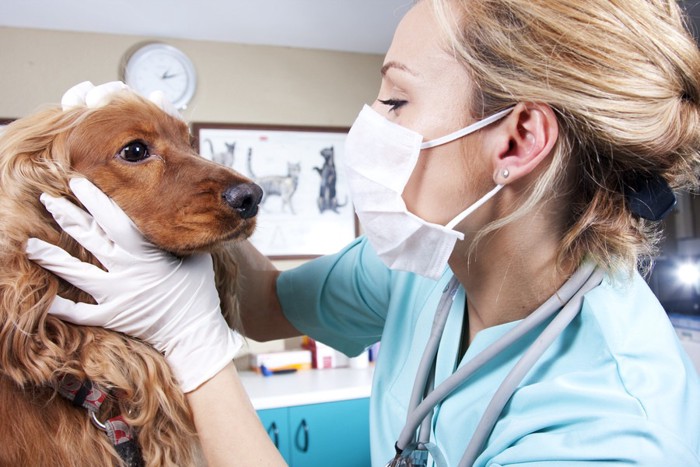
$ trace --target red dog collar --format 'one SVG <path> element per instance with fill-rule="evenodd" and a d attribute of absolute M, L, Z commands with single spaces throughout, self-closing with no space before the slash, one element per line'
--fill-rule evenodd
<path fill-rule="evenodd" d="M 121 415 L 108 419 L 103 423 L 98 420 L 97 413 L 101 405 L 109 395 L 89 380 L 82 382 L 72 375 L 65 375 L 60 380 L 58 391 L 63 397 L 71 401 L 73 405 L 85 408 L 88 412 L 92 422 L 96 427 L 105 432 L 118 453 L 128 467 L 142 467 L 144 463 L 133 430 L 125 421 Z"/>

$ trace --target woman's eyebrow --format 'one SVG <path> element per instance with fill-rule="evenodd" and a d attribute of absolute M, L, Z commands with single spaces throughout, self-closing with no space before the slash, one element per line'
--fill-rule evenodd
<path fill-rule="evenodd" d="M 385 63 L 382 67 L 380 71 L 382 77 L 386 75 L 387 71 L 392 68 L 396 68 L 397 69 L 408 73 L 414 76 L 417 76 L 417 74 L 405 65 L 399 62 L 393 61 Z"/>

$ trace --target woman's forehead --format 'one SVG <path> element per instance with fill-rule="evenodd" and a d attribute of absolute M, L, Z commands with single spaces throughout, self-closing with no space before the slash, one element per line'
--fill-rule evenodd
<path fill-rule="evenodd" d="M 382 74 L 391 69 L 396 69 L 420 77 L 431 79 L 438 75 L 449 72 L 451 67 L 461 67 L 454 55 L 447 52 L 444 31 L 436 19 L 435 14 L 429 2 L 425 1 L 418 1 L 406 14 L 395 31 L 394 38 L 385 58 Z"/>

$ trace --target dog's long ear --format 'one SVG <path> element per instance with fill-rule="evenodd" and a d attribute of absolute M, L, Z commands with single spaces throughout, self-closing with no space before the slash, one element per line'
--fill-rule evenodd
<path fill-rule="evenodd" d="M 222 313 L 231 328 L 240 331 L 242 327 L 239 311 L 236 289 L 238 268 L 232 249 L 235 245 L 228 243 L 218 246 L 212 253 L 215 273 L 215 284 L 219 295 Z"/>
<path fill-rule="evenodd" d="M 7 127 L 0 137 L 0 265 L 0 370 L 21 385 L 31 382 L 43 384 L 62 363 L 63 353 L 53 345 L 65 331 L 65 325 L 45 314 L 56 293 L 65 292 L 68 285 L 62 285 L 57 278 L 27 259 L 24 250 L 27 237 L 37 237 L 58 244 L 75 254 L 76 244 L 61 231 L 39 201 L 40 194 L 44 192 L 57 196 L 69 195 L 67 180 L 70 175 L 69 156 L 64 149 L 66 135 L 75 120 L 58 109 L 49 109 L 16 121 Z"/>

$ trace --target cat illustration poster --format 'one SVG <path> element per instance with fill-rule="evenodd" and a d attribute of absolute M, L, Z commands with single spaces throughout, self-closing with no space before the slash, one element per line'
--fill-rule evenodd
<path fill-rule="evenodd" d="M 274 259 L 302 259 L 337 252 L 358 235 L 358 227 L 346 182 L 342 160 L 348 128 L 283 127 L 194 123 L 193 133 L 197 139 L 201 156 L 230 167 L 253 180 L 262 187 L 264 194 L 260 207 L 256 230 L 250 240 L 262 253 Z"/>

